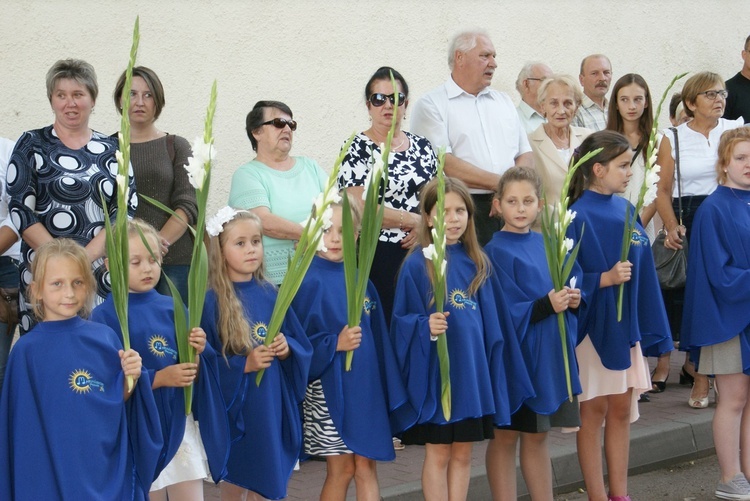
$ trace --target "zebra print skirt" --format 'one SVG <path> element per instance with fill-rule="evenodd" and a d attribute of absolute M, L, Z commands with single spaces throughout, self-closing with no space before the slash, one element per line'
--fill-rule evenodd
<path fill-rule="evenodd" d="M 303 405 L 304 423 L 304 451 L 308 454 L 315 456 L 331 456 L 351 453 L 336 429 L 329 413 L 326 403 L 321 381 L 316 380 L 308 384 Z"/>

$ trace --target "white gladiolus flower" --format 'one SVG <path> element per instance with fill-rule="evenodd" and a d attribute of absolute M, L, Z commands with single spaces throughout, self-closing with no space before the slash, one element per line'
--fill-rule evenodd
<path fill-rule="evenodd" d="M 575 219 L 576 213 L 575 211 L 572 211 L 568 209 L 565 214 L 565 216 L 563 220 L 564 221 L 564 225 L 567 226 Z"/>
<path fill-rule="evenodd" d="M 188 178 L 191 185 L 198 190 L 202 189 L 206 176 L 206 172 L 204 168 L 204 164 L 196 157 L 190 157 L 185 167 L 188 174 Z"/>
<path fill-rule="evenodd" d="M 332 225 L 333 208 L 329 204 L 324 211 L 322 215 L 322 229 L 325 230 L 329 229 Z"/>
<path fill-rule="evenodd" d="M 437 253 L 434 244 L 430 244 L 422 249 L 423 255 L 424 255 L 426 259 L 433 261 L 438 258 L 437 257 Z"/>
<path fill-rule="evenodd" d="M 446 272 L 447 261 L 445 260 L 443 260 L 441 264 L 441 270 L 440 272 L 442 276 L 445 276 Z"/>
<path fill-rule="evenodd" d="M 117 188 L 124 196 L 127 200 L 128 191 L 129 187 L 128 186 L 128 179 L 123 175 L 117 173 L 116 178 Z"/>
<path fill-rule="evenodd" d="M 193 157 L 199 160 L 204 164 L 215 159 L 216 153 L 215 148 L 213 144 L 208 144 L 204 142 L 202 137 L 198 136 L 192 145 L 192 149 Z"/>
<path fill-rule="evenodd" d="M 117 163 L 120 165 L 123 165 L 124 163 L 124 158 L 123 154 L 121 150 L 117 150 L 115 154 L 116 156 Z"/>
<path fill-rule="evenodd" d="M 320 238 L 318 242 L 317 250 L 318 252 L 322 252 L 324 253 L 328 251 L 328 250 L 324 243 L 323 238 Z"/>
<path fill-rule="evenodd" d="M 188 160 L 188 164 L 184 167 L 187 171 L 190 184 L 196 189 L 201 190 L 206 177 L 206 164 L 214 160 L 216 152 L 214 145 L 204 143 L 202 137 L 197 137 L 192 146 L 192 151 L 193 155 Z"/>
<path fill-rule="evenodd" d="M 576 276 L 572 276 L 570 279 L 569 284 L 570 284 L 570 288 L 574 289 L 576 285 L 577 281 L 577 277 Z"/>
<path fill-rule="evenodd" d="M 656 163 L 653 168 L 648 170 L 646 173 L 646 177 L 645 181 L 647 188 L 647 190 L 644 197 L 643 207 L 650 205 L 656 198 L 657 194 L 657 185 L 659 178 L 660 166 Z"/>
<path fill-rule="evenodd" d="M 574 241 L 570 238 L 564 238 L 563 243 L 563 245 L 567 252 L 569 252 L 572 250 L 574 243 Z"/>

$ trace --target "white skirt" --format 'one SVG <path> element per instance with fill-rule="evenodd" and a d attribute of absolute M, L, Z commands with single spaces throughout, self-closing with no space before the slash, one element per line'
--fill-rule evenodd
<path fill-rule="evenodd" d="M 623 394 L 633 387 L 631 408 L 630 423 L 635 422 L 639 418 L 638 401 L 640 394 L 651 388 L 650 375 L 640 348 L 640 342 L 630 349 L 631 366 L 625 370 L 611 370 L 604 367 L 599 356 L 588 335 L 576 348 L 576 354 L 579 365 L 579 375 L 582 388 L 582 392 L 578 397 L 579 403 L 601 396 Z"/>
<path fill-rule="evenodd" d="M 174 457 L 153 483 L 150 490 L 155 491 L 182 482 L 207 478 L 210 474 L 208 466 L 206 453 L 200 436 L 199 425 L 191 413 L 186 417 L 185 434 L 178 450 Z"/>

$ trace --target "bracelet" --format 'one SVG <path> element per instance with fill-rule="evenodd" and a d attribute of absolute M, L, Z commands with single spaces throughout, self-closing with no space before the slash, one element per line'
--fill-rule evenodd
<path fill-rule="evenodd" d="M 432 335 L 431 333 L 430 337 L 430 341 L 434 342 L 438 340 L 438 336 Z"/>
<path fill-rule="evenodd" d="M 402 230 L 403 232 L 403 217 L 404 211 L 400 211 L 399 214 L 400 219 L 399 220 L 399 230 Z"/>

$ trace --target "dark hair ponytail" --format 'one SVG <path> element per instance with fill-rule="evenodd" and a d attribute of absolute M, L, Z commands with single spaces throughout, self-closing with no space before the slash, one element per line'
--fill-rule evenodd
<path fill-rule="evenodd" d="M 573 153 L 573 165 L 590 152 L 602 148 L 601 151 L 579 166 L 572 178 L 569 187 L 568 195 L 571 205 L 580 198 L 584 190 L 589 187 L 593 174 L 593 166 L 598 163 L 606 164 L 629 149 L 630 145 L 626 137 L 619 133 L 609 130 L 604 130 L 590 134 Z"/>

